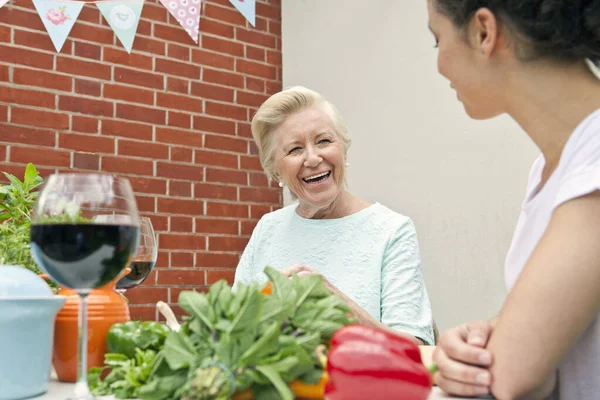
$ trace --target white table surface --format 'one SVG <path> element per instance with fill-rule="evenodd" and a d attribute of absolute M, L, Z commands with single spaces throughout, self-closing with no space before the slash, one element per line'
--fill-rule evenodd
<path fill-rule="evenodd" d="M 48 391 L 44 394 L 37 397 L 31 398 L 31 400 L 68 400 L 73 390 L 74 384 L 60 382 L 55 379 L 55 375 L 53 372 L 53 378 L 50 383 Z M 453 397 L 445 395 L 438 387 L 434 387 L 428 399 L 429 400 L 441 400 L 443 399 L 450 400 L 467 399 L 460 397 Z M 432 356 L 435 346 L 419 346 L 422 358 L 425 365 L 431 364 Z M 469 400 L 485 399 L 489 399 L 492 397 L 486 397 L 476 398 L 470 397 Z M 108 399 L 112 399 L 112 397 L 108 397 Z"/>
<path fill-rule="evenodd" d="M 67 400 L 72 392 L 74 385 L 55 381 L 51 381 L 48 392 L 43 395 L 31 399 L 40 400 Z M 459 397 L 451 397 L 444 394 L 442 392 L 438 387 L 434 387 L 428 399 L 429 400 L 439 400 L 446 399 L 444 400 L 457 399 L 464 399 Z M 469 400 L 477 400 L 471 397 Z"/>

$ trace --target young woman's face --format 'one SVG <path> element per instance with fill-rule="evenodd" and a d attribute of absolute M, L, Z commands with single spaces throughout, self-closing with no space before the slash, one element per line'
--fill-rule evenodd
<path fill-rule="evenodd" d="M 465 31 L 458 29 L 452 22 L 450 18 L 438 11 L 434 0 L 428 0 L 429 27 L 435 38 L 438 51 L 438 72 L 449 80 L 452 88 L 456 91 L 458 99 L 463 105 L 468 115 L 476 119 L 484 119 L 496 116 L 501 113 L 500 100 L 497 85 L 490 69 L 490 61 L 477 42 L 477 37 L 481 34 L 476 26 L 472 23 L 465 27 Z"/>

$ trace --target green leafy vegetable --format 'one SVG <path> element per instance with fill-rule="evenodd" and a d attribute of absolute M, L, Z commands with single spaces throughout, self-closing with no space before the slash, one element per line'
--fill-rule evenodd
<path fill-rule="evenodd" d="M 264 271 L 273 283 L 273 296 L 261 295 L 259 285 L 240 285 L 234 293 L 224 280 L 212 285 L 207 294 L 188 291 L 180 293 L 179 304 L 190 315 L 183 323 L 179 332 L 170 332 L 151 366 L 148 374 L 137 373 L 135 380 L 129 370 L 139 366 L 139 360 L 126 365 L 121 358 L 107 359 L 114 364 L 108 378 L 101 382 L 96 376 L 93 384 L 104 392 L 106 387 L 113 388 L 115 396 L 134 394 L 144 400 L 227 400 L 236 392 L 252 389 L 255 398 L 266 399 L 290 400 L 294 397 L 287 383 L 297 379 L 310 383 L 318 382 L 323 372 L 323 366 L 317 350 L 327 344 L 336 330 L 352 322 L 349 316 L 350 310 L 344 301 L 329 292 L 319 276 L 285 278 L 277 271 L 268 267 Z M 111 377 L 112 381 L 105 383 Z"/>
<path fill-rule="evenodd" d="M 128 358 L 133 358 L 135 354 L 135 349 L 138 348 L 143 350 L 150 349 L 157 351 L 161 349 L 170 330 L 165 324 L 149 321 L 144 322 L 134 321 L 114 324 L 109 330 L 107 334 L 107 348 L 109 353 L 117 353 L 125 355 Z"/>
<path fill-rule="evenodd" d="M 158 361 L 156 352 L 152 350 L 144 350 L 136 349 L 134 358 L 129 358 L 122 354 L 105 354 L 105 361 L 106 367 L 102 368 L 95 367 L 89 370 L 88 377 L 88 383 L 93 394 L 97 396 L 112 394 L 121 399 L 126 399 L 137 398 L 141 388 L 148 380 L 155 364 Z M 110 373 L 102 380 L 99 378 L 105 369 L 110 369 Z"/>

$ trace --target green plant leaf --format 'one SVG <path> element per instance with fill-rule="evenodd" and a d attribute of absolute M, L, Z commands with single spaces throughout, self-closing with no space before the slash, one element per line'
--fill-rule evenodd
<path fill-rule="evenodd" d="M 320 321 L 312 321 L 305 324 L 304 329 L 311 331 L 320 332 L 322 338 L 328 338 L 332 337 L 335 332 L 340 329 L 344 326 L 344 324 L 330 321 L 318 320 Z"/>
<path fill-rule="evenodd" d="M 240 283 L 237 288 L 235 295 L 232 299 L 230 303 L 229 308 L 226 313 L 227 317 L 233 319 L 238 313 L 249 289 L 246 285 Z"/>
<path fill-rule="evenodd" d="M 227 287 L 227 282 L 224 280 L 220 280 L 210 286 L 208 294 L 208 299 L 211 306 L 214 307 L 217 302 L 219 299 L 221 291 L 226 287 Z"/>
<path fill-rule="evenodd" d="M 319 275 L 310 275 L 300 279 L 295 279 L 294 282 L 298 296 L 295 306 L 298 307 L 304 302 L 319 285 L 322 285 L 322 277 Z"/>
<path fill-rule="evenodd" d="M 265 331 L 258 340 L 253 343 L 242 355 L 240 358 L 240 362 L 244 365 L 254 365 L 263 357 L 277 350 L 278 346 L 278 340 L 280 332 L 280 324 L 277 322 L 273 322 Z"/>
<path fill-rule="evenodd" d="M 15 176 L 5 172 L 4 174 L 11 184 L 4 186 L 0 186 L 0 262 L 7 264 L 20 265 L 36 273 L 41 272 L 35 263 L 30 252 L 30 220 L 31 211 L 38 193 L 30 191 L 43 181 L 32 164 L 27 166 L 24 175 L 24 183 Z M 56 287 L 55 283 L 49 282 L 50 287 Z"/>
<path fill-rule="evenodd" d="M 285 277 L 277 270 L 271 267 L 265 267 L 264 272 L 267 276 L 273 283 L 273 295 L 280 300 L 287 300 L 290 296 L 294 288 L 294 284 L 293 281 Z M 294 290 L 294 294 L 296 293 Z"/>
<path fill-rule="evenodd" d="M 256 288 L 252 288 L 252 290 L 248 290 L 246 298 L 242 306 L 236 316 L 233 320 L 227 332 L 230 334 L 233 332 L 243 330 L 252 325 L 256 325 L 262 309 L 264 298 Z"/>
<path fill-rule="evenodd" d="M 275 387 L 267 384 L 260 385 L 255 385 L 252 389 L 253 396 L 255 399 L 266 400 L 281 400 L 279 393 Z"/>
<path fill-rule="evenodd" d="M 191 315 L 201 320 L 210 330 L 214 330 L 214 320 L 213 311 L 206 296 L 203 294 L 192 291 L 184 291 L 180 293 L 179 300 L 179 305 L 187 312 Z"/>
<path fill-rule="evenodd" d="M 319 332 L 310 332 L 296 338 L 297 343 L 308 352 L 312 352 L 319 345 L 321 341 L 321 336 Z"/>
<path fill-rule="evenodd" d="M 140 389 L 138 393 L 138 397 L 143 400 L 174 400 L 179 398 L 174 397 L 174 393 L 186 383 L 187 377 L 187 372 L 183 370 L 173 372 L 166 376 L 155 377 L 142 387 Z"/>
<path fill-rule="evenodd" d="M 164 352 L 165 359 L 172 370 L 178 370 L 182 368 L 189 367 L 194 361 L 196 356 L 196 352 L 193 344 L 188 337 L 178 332 L 170 332 L 165 341 Z"/>
<path fill-rule="evenodd" d="M 37 178 L 39 174 L 37 170 L 33 164 L 32 163 L 28 163 L 26 167 L 25 173 L 24 176 L 24 184 L 28 186 L 32 186 L 36 182 L 36 178 Z"/>
<path fill-rule="evenodd" d="M 318 384 L 321 379 L 323 375 L 323 370 L 318 368 L 312 368 L 310 371 L 298 377 L 298 381 L 299 380 L 309 385 L 314 385 Z"/>
<path fill-rule="evenodd" d="M 24 184 L 15 176 L 11 174 L 4 172 L 4 174 L 10 182 L 14 193 L 17 192 L 15 193 L 23 194 L 24 190 Z"/>
<path fill-rule="evenodd" d="M 287 385 L 282 379 L 278 373 L 269 366 L 257 366 L 256 369 L 258 371 L 266 377 L 272 384 L 280 395 L 282 400 L 293 400 L 294 398 L 293 394 L 290 389 Z"/>
<path fill-rule="evenodd" d="M 190 331 L 201 336 L 205 335 L 208 329 L 199 319 L 195 318 L 190 320 L 188 326 Z"/>
<path fill-rule="evenodd" d="M 234 296 L 231 289 L 228 285 L 224 285 L 220 291 L 218 296 L 217 305 L 220 311 L 220 313 L 228 317 L 230 316 L 229 313 L 230 307 Z"/>
<path fill-rule="evenodd" d="M 298 308 L 295 314 L 292 319 L 294 324 L 302 327 L 307 324 L 316 319 L 322 310 L 317 304 L 315 300 L 307 300 Z"/>

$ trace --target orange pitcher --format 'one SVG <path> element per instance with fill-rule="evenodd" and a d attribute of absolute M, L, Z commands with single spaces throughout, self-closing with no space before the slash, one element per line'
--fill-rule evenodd
<path fill-rule="evenodd" d="M 115 290 L 117 281 L 130 272 L 130 268 L 126 268 L 120 275 L 107 284 L 92 291 L 88 296 L 88 345 L 87 368 L 104 366 L 104 356 L 106 352 L 106 340 L 107 332 L 113 324 L 130 321 L 130 314 L 126 299 Z M 59 295 L 67 297 L 65 304 L 57 315 L 55 323 L 53 364 L 59 380 L 65 382 L 76 382 L 77 372 L 78 315 L 79 309 L 79 297 L 75 291 L 61 286 Z"/>

